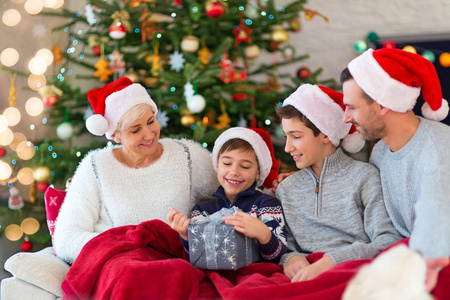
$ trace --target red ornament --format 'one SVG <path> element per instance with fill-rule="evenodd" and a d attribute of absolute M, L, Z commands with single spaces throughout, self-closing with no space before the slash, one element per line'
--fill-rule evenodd
<path fill-rule="evenodd" d="M 206 14 L 212 18 L 218 18 L 222 16 L 224 12 L 225 8 L 222 2 L 211 0 L 213 1 L 207 1 L 206 4 Z"/>
<path fill-rule="evenodd" d="M 100 56 L 101 54 L 101 50 L 100 45 L 97 45 L 93 47 L 92 50 L 93 54 L 96 56 Z"/>
<path fill-rule="evenodd" d="M 297 72 L 297 77 L 300 79 L 305 79 L 311 76 L 311 71 L 306 67 L 301 67 Z"/>
<path fill-rule="evenodd" d="M 235 44 L 236 47 L 240 42 L 244 41 L 248 43 L 252 42 L 251 41 L 250 38 L 250 34 L 252 31 L 252 29 L 245 27 L 243 19 L 241 19 L 240 23 L 234 30 L 233 28 L 233 33 L 236 37 Z"/>
<path fill-rule="evenodd" d="M 32 249 L 33 245 L 27 238 L 22 242 L 21 247 L 22 251 L 26 252 L 30 252 Z"/>
<path fill-rule="evenodd" d="M 44 98 L 44 105 L 47 106 L 56 106 L 58 103 L 59 98 L 58 95 L 54 94 L 52 94 L 45 97 Z"/>
<path fill-rule="evenodd" d="M 231 60 L 229 60 L 228 56 L 228 52 L 225 52 L 221 61 L 219 64 L 222 69 L 221 70 L 219 76 L 220 79 L 226 84 L 230 83 L 234 78 L 234 73 Z"/>
<path fill-rule="evenodd" d="M 6 149 L 2 147 L 0 147 L 0 157 L 2 157 L 6 155 Z"/>
<path fill-rule="evenodd" d="M 175 0 L 170 4 L 173 5 L 177 5 L 182 6 L 183 3 L 182 0 Z"/>
<path fill-rule="evenodd" d="M 396 47 L 396 46 L 395 42 L 394 42 L 390 40 L 386 40 L 384 43 L 383 41 L 382 48 L 390 48 L 395 49 Z"/>
<path fill-rule="evenodd" d="M 114 39 L 120 39 L 124 38 L 126 34 L 126 30 L 124 26 L 119 22 L 115 23 L 113 23 L 109 28 L 109 36 Z"/>
<path fill-rule="evenodd" d="M 233 97 L 233 101 L 237 101 L 235 102 L 240 101 L 246 99 L 247 99 L 247 95 L 243 93 L 236 93 L 238 94 L 234 94 Z"/>
<path fill-rule="evenodd" d="M 38 181 L 37 186 L 38 191 L 43 192 L 41 193 L 45 192 L 45 190 L 49 187 L 49 183 L 47 182 L 39 182 Z"/>

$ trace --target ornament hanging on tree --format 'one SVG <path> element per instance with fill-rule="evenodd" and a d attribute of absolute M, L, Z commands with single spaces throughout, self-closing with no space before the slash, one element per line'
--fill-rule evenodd
<path fill-rule="evenodd" d="M 72 137 L 73 133 L 74 130 L 72 125 L 70 122 L 64 121 L 57 126 L 56 131 L 57 136 L 62 140 L 66 140 Z"/>
<path fill-rule="evenodd" d="M 97 69 L 93 74 L 94 77 L 98 77 L 100 81 L 107 81 L 109 80 L 109 76 L 113 74 L 113 71 L 112 71 L 108 68 L 109 64 L 110 63 L 103 58 L 104 57 L 100 57 L 100 58 L 94 66 Z"/>
<path fill-rule="evenodd" d="M 223 55 L 221 62 L 219 64 L 220 67 L 222 68 L 219 74 L 219 78 L 226 84 L 230 83 L 233 79 L 234 75 L 233 71 L 232 64 L 231 60 L 228 59 L 228 52 L 225 52 Z"/>
<path fill-rule="evenodd" d="M 225 9 L 225 5 L 222 1 L 218 0 L 208 0 L 206 3 L 205 8 L 207 15 L 212 18 L 217 18 L 221 17 L 224 13 Z"/>
<path fill-rule="evenodd" d="M 182 6 L 183 4 L 182 0 L 172 0 L 174 1 L 170 4 L 173 6 Z"/>
<path fill-rule="evenodd" d="M 17 74 L 15 71 L 14 73 L 11 77 L 11 87 L 10 85 L 8 100 L 10 108 L 11 107 L 15 107 L 15 105 L 17 98 L 15 81 L 16 75 Z"/>
<path fill-rule="evenodd" d="M 110 16 L 112 17 L 113 21 L 109 28 L 109 36 L 114 39 L 121 39 L 125 37 L 127 32 L 127 31 L 131 31 L 131 26 L 129 22 L 130 17 L 129 13 L 125 10 L 120 10 L 122 11 L 117 11 Z"/>
<path fill-rule="evenodd" d="M 189 110 L 193 113 L 199 113 L 203 111 L 206 105 L 206 102 L 203 96 L 196 94 L 188 99 L 187 102 L 187 106 Z"/>
<path fill-rule="evenodd" d="M 139 82 L 140 81 L 140 77 L 139 73 L 135 71 L 135 70 L 131 68 L 131 69 L 128 70 L 124 75 L 124 76 L 129 78 L 129 79 L 135 83 Z"/>
<path fill-rule="evenodd" d="M 6 149 L 4 147 L 0 147 L 0 157 L 4 157 L 6 154 Z"/>
<path fill-rule="evenodd" d="M 181 118 L 181 124 L 186 127 L 189 127 L 195 124 L 196 119 L 194 115 L 190 113 L 185 113 Z"/>
<path fill-rule="evenodd" d="M 117 49 L 113 51 L 113 53 L 108 56 L 108 57 L 110 61 L 108 68 L 115 73 L 118 73 L 120 77 L 123 77 L 119 74 L 123 74 L 125 71 L 125 63 L 123 60 L 123 55 Z"/>
<path fill-rule="evenodd" d="M 170 59 L 169 63 L 170 67 L 171 70 L 175 70 L 176 72 L 180 72 L 180 71 L 184 66 L 185 58 L 184 60 L 183 54 L 178 52 L 178 49 L 176 49 L 174 53 L 170 55 Z"/>
<path fill-rule="evenodd" d="M 22 251 L 26 252 L 30 252 L 32 250 L 33 246 L 32 242 L 26 237 L 25 238 L 23 242 L 22 241 L 21 247 Z"/>
<path fill-rule="evenodd" d="M 198 4 L 195 1 L 194 3 L 190 5 L 189 12 L 189 14 L 192 20 L 196 22 L 199 21 L 201 14 L 200 8 Z"/>
<path fill-rule="evenodd" d="M 234 82 L 243 81 L 247 79 L 247 71 L 246 69 L 241 62 L 238 61 L 240 60 L 236 60 L 233 65 L 233 74 L 232 81 Z"/>
<path fill-rule="evenodd" d="M 8 201 L 8 205 L 9 209 L 15 210 L 19 210 L 20 209 L 24 206 L 24 202 L 22 197 L 20 196 L 19 191 L 16 187 L 12 186 L 11 185 L 9 192 L 10 195 Z"/>
<path fill-rule="evenodd" d="M 188 81 L 185 85 L 184 88 L 184 95 L 187 101 L 194 96 L 195 92 L 194 86 Z"/>
<path fill-rule="evenodd" d="M 218 118 L 217 116 L 218 123 L 214 124 L 213 127 L 217 130 L 223 129 L 229 125 L 231 121 L 231 120 L 225 108 L 225 104 L 222 98 L 220 99 L 220 103 L 221 113 L 222 113 Z"/>
<path fill-rule="evenodd" d="M 38 182 L 36 186 L 38 191 L 42 193 L 44 193 L 47 188 L 48 188 L 50 184 L 47 182 Z"/>
<path fill-rule="evenodd" d="M 62 48 L 60 47 L 56 44 L 54 44 L 52 48 L 53 60 L 54 64 L 57 66 L 59 66 L 61 63 L 64 56 L 62 53 Z"/>
<path fill-rule="evenodd" d="M 38 166 L 34 171 L 34 179 L 38 182 L 48 182 L 51 176 L 51 171 L 49 167 L 45 166 Z"/>
<path fill-rule="evenodd" d="M 249 59 L 254 59 L 260 56 L 261 51 L 258 45 L 254 44 L 254 45 L 247 46 L 244 50 L 244 52 L 245 56 Z"/>
<path fill-rule="evenodd" d="M 293 18 L 289 23 L 290 28 L 295 32 L 299 32 L 301 29 L 301 23 L 299 18 Z"/>
<path fill-rule="evenodd" d="M 234 29 L 233 28 L 233 33 L 236 37 L 234 45 L 237 46 L 240 42 L 244 41 L 248 43 L 250 43 L 251 42 L 250 35 L 252 31 L 252 29 L 246 27 L 244 23 L 244 20 L 241 18 L 240 24 Z"/>
<path fill-rule="evenodd" d="M 311 76 L 311 72 L 310 69 L 304 66 L 302 66 L 297 72 L 297 76 L 298 78 L 303 80 Z"/>
<path fill-rule="evenodd" d="M 197 37 L 190 35 L 185 37 L 184 37 L 181 43 L 181 49 L 186 52 L 192 53 L 196 52 L 199 48 L 199 40 Z"/>
<path fill-rule="evenodd" d="M 59 98 L 63 94 L 62 90 L 57 87 L 53 85 L 45 85 L 45 86 L 41 88 L 37 91 L 43 99 L 44 105 L 47 106 L 55 106 L 58 104 Z"/>
<path fill-rule="evenodd" d="M 212 54 L 210 50 L 207 47 L 203 39 L 202 40 L 202 48 L 197 52 L 199 61 L 204 65 L 205 65 L 209 64 Z"/>
<path fill-rule="evenodd" d="M 275 26 L 274 30 L 271 33 L 271 41 L 276 44 L 281 44 L 287 41 L 288 39 L 288 32 L 280 26 Z"/>

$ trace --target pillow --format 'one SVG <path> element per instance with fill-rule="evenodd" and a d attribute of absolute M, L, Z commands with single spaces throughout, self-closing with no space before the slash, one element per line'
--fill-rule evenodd
<path fill-rule="evenodd" d="M 58 190 L 48 186 L 44 194 L 46 212 L 47 222 L 48 228 L 53 242 L 53 237 L 56 220 L 61 206 L 64 200 L 67 191 Z"/>
<path fill-rule="evenodd" d="M 12 256 L 5 262 L 4 266 L 5 270 L 11 273 L 14 277 L 29 283 L 50 292 L 59 297 L 62 297 L 63 293 L 61 285 L 65 278 L 70 266 L 59 258 L 55 256 L 52 247 L 48 247 L 40 251 L 28 253 L 20 252 Z"/>

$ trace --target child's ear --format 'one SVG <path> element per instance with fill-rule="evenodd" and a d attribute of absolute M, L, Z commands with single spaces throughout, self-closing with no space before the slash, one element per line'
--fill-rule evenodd
<path fill-rule="evenodd" d="M 323 143 L 326 144 L 328 144 L 332 142 L 329 140 L 328 136 L 325 135 L 321 133 L 323 136 Z"/>
<path fill-rule="evenodd" d="M 260 171 L 258 171 L 258 172 L 255 179 L 256 181 L 260 179 Z"/>
<path fill-rule="evenodd" d="M 121 143 L 121 141 L 120 137 L 116 135 L 116 134 L 115 132 L 112 136 L 112 137 L 116 143 Z"/>

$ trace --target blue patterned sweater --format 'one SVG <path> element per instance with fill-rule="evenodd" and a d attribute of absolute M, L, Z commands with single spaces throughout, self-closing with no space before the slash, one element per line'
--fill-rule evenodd
<path fill-rule="evenodd" d="M 260 250 L 263 260 L 269 262 L 278 263 L 283 254 L 287 253 L 287 246 L 285 227 L 285 223 L 282 209 L 280 201 L 276 198 L 256 190 L 256 182 L 251 188 L 237 195 L 233 203 L 226 197 L 222 186 L 221 185 L 213 195 L 215 199 L 205 202 L 196 204 L 191 211 L 191 220 L 197 220 L 206 218 L 210 215 L 224 208 L 230 208 L 234 206 L 251 215 L 257 218 L 267 225 L 272 232 L 272 236 L 270 240 L 267 244 L 260 244 Z M 181 238 L 184 247 L 188 252 L 189 248 L 188 241 Z"/>

